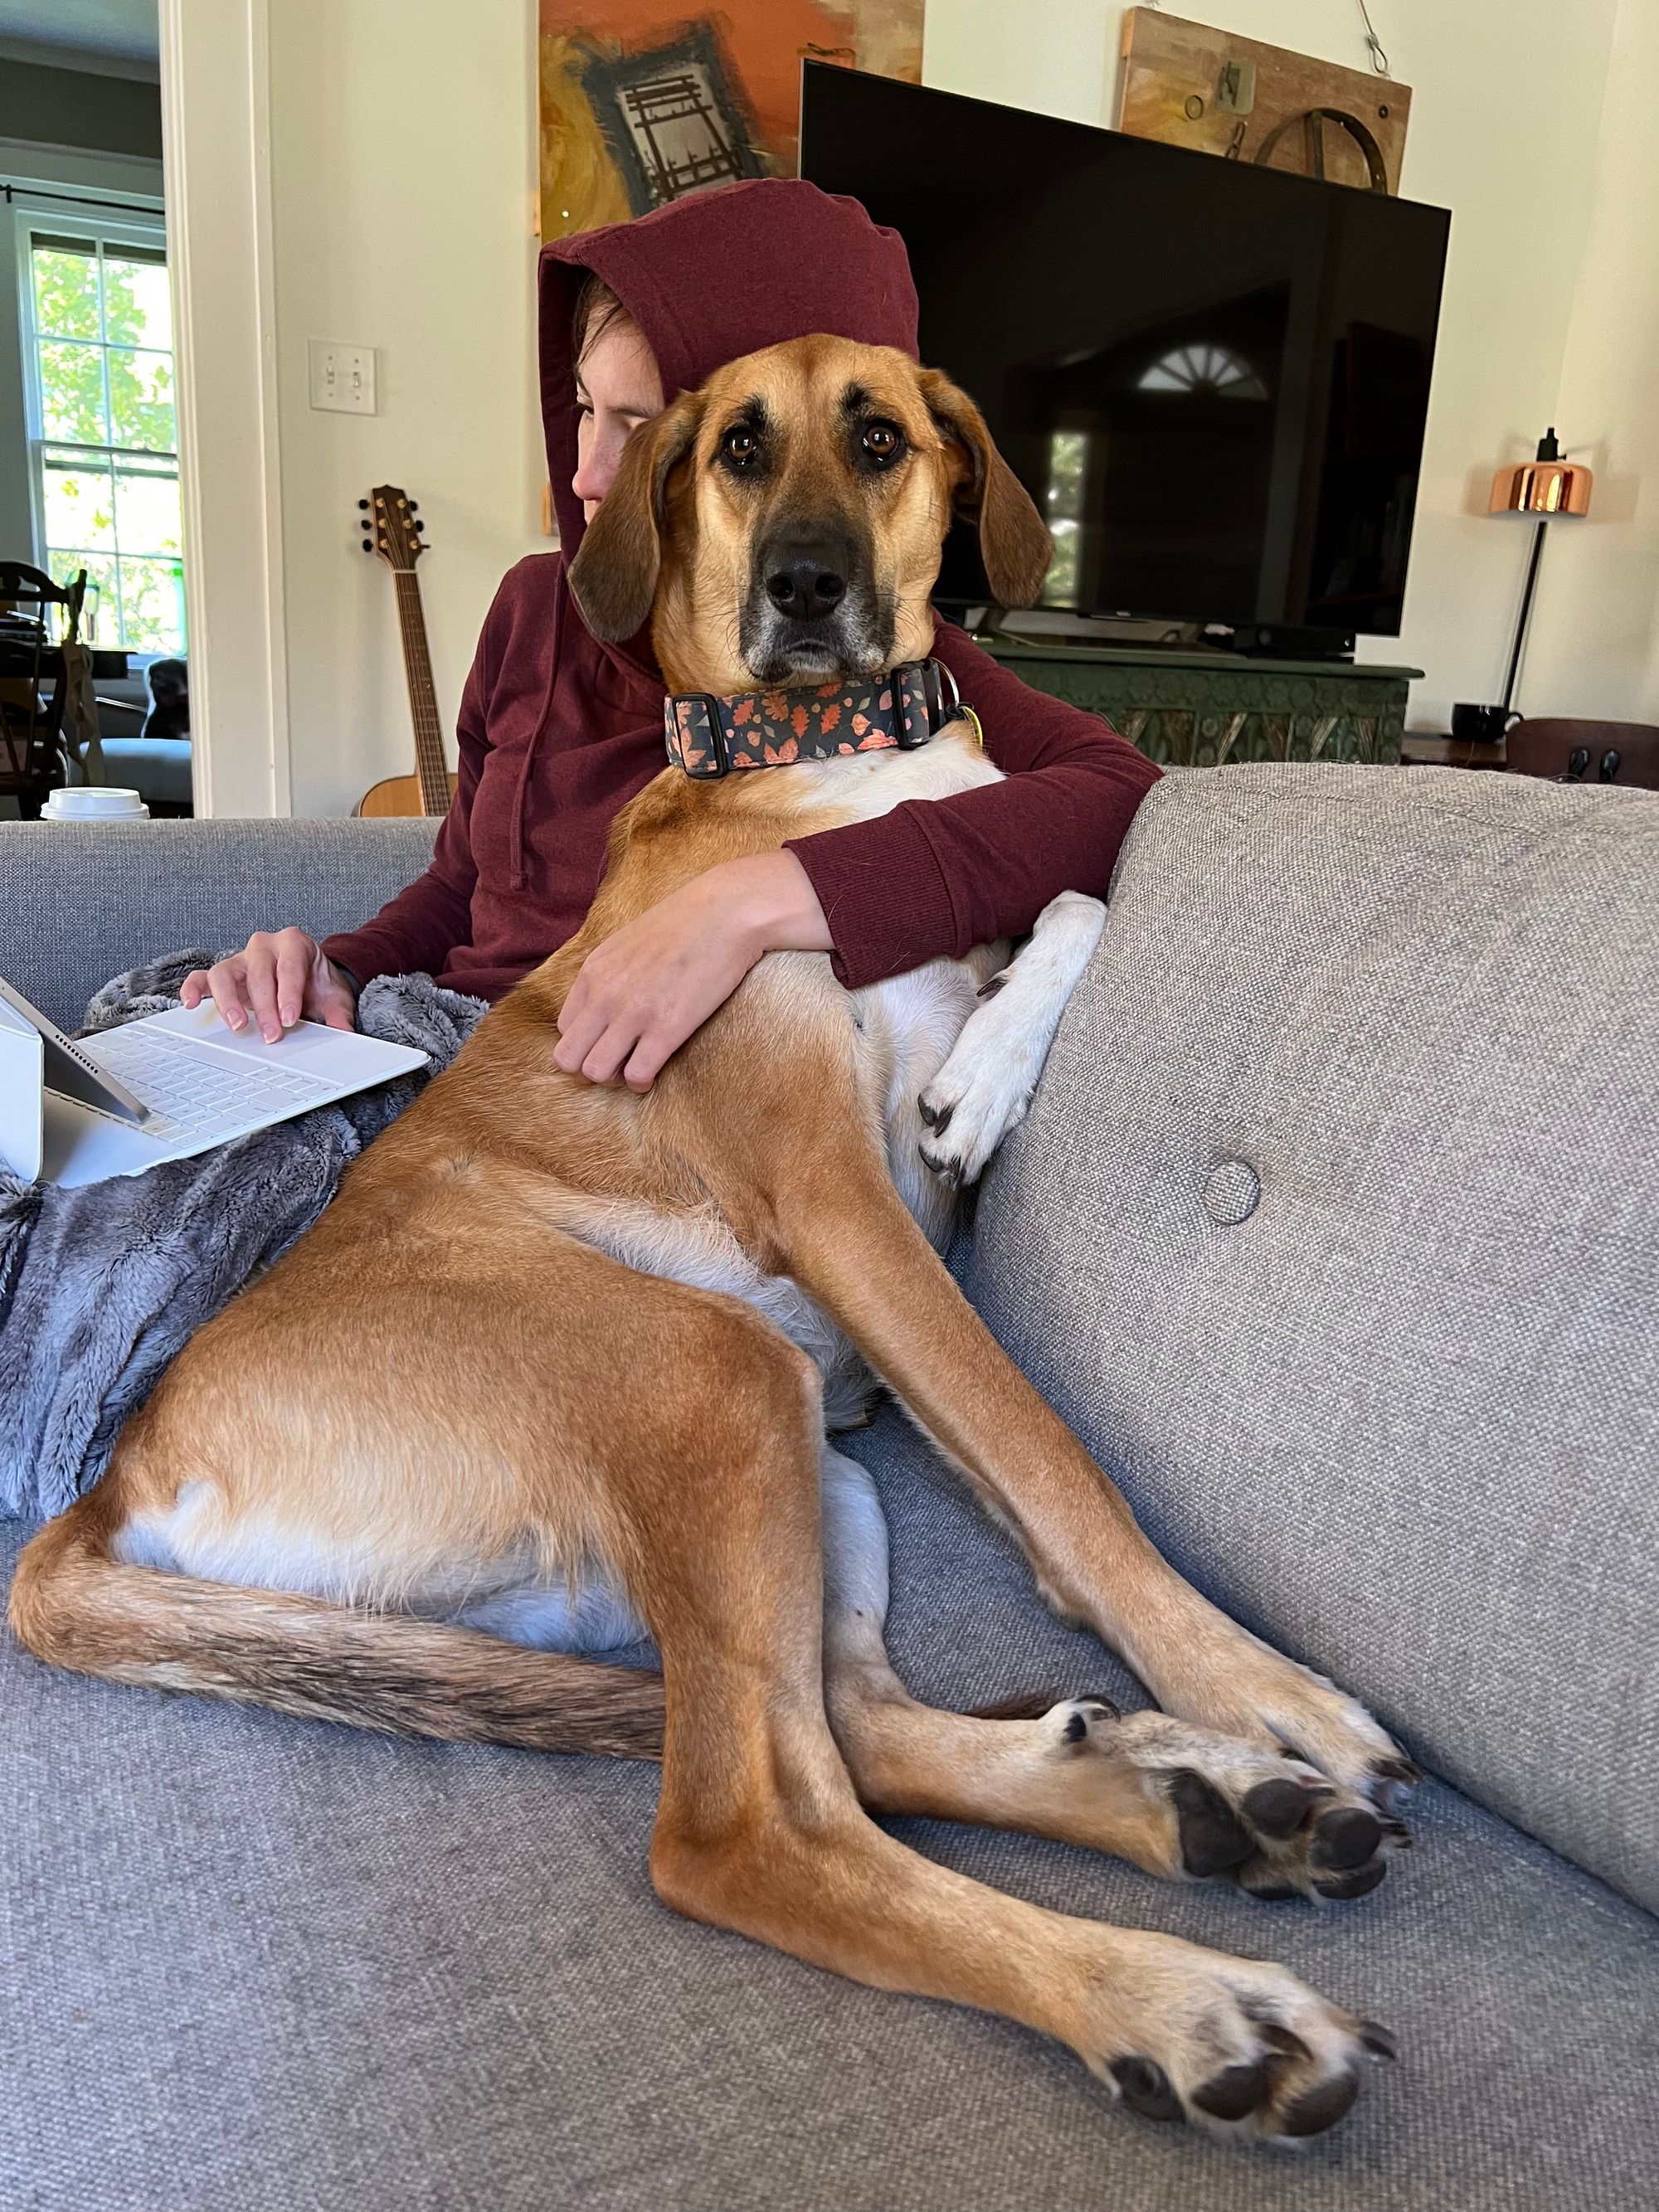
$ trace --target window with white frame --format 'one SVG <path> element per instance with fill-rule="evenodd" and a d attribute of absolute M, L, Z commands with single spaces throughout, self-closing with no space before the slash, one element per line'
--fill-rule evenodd
<path fill-rule="evenodd" d="M 26 368 L 37 538 L 43 565 L 59 580 L 88 572 L 85 632 L 93 641 L 141 653 L 181 653 L 185 641 L 171 313 L 164 233 L 131 223 L 64 227 L 40 217 L 20 225 Z"/>

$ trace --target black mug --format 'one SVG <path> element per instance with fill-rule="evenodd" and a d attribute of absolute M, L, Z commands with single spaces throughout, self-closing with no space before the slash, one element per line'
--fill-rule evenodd
<path fill-rule="evenodd" d="M 1519 712 L 1498 705 L 1458 704 L 1452 708 L 1450 721 L 1452 737 L 1461 740 L 1493 744 L 1501 743 L 1514 723 L 1522 719 Z"/>

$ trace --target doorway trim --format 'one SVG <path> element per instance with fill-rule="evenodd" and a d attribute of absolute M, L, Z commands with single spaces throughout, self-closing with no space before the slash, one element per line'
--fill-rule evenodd
<path fill-rule="evenodd" d="M 164 179 L 173 300 L 195 811 L 198 816 L 283 817 L 292 812 L 275 331 L 275 292 L 270 159 L 268 0 L 160 0 L 159 21 Z"/>

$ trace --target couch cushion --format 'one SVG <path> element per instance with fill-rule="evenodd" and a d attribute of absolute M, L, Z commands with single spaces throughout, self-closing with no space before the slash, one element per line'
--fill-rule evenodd
<path fill-rule="evenodd" d="M 1121 1481 L 1151 1534 L 1184 1570 L 1243 1620 L 1366 1697 L 1437 1771 L 1650 1905 L 1659 1904 L 1659 796 L 1470 773 L 1261 764 L 1169 778 L 1143 804 L 1120 863 L 1107 933 L 1063 1022 L 1031 1116 L 991 1172 L 965 1283 L 1007 1346 Z"/>
<path fill-rule="evenodd" d="M 946 2212 L 1032 2205 L 1049 2212 L 1168 2212 L 1171 2206 L 1273 2212 L 1555 2212 L 1568 2200 L 1609 2212 L 1648 2212 L 1659 2160 L 1659 1929 L 1633 1906 L 1444 1789 L 1422 1792 L 1418 1846 L 1372 1897 L 1348 1907 L 1265 1906 L 1212 1887 L 1175 1887 L 1063 1845 L 915 1821 L 898 1825 L 916 1848 L 1038 1904 L 1273 1956 L 1396 2031 L 1402 2051 L 1341 2128 L 1294 2158 L 1225 2145 L 1116 2112 L 1072 2055 L 1001 2021 L 866 1990 L 664 1911 L 645 1876 L 655 1769 L 386 1740 L 54 1674 L 0 1634 L 0 2205 L 14 2212 Z M 894 1650 L 924 1693 L 963 1704 L 1048 1682 L 1121 1692 L 1126 1680 L 1091 1638 L 1061 1630 L 1035 1600 L 1024 1565 L 903 1422 L 890 1415 L 853 1442 L 881 1482 L 896 1530 Z"/>
<path fill-rule="evenodd" d="M 437 823 L 422 819 L 327 821 L 163 820 L 134 824 L 0 823 L 0 975 L 63 1027 L 78 1027 L 90 996 L 112 975 L 166 951 L 199 948 L 221 951 L 242 944 L 254 930 L 299 924 L 318 936 L 361 924 L 428 866 Z"/>

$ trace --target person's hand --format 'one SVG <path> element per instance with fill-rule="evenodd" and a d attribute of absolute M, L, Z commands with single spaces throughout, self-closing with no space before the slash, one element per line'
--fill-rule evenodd
<path fill-rule="evenodd" d="M 325 957 L 317 940 L 296 927 L 253 933 L 244 951 L 185 977 L 179 994 L 185 1008 L 194 1008 L 209 994 L 228 1027 L 239 1032 L 252 1017 L 267 1042 L 274 1042 L 303 1017 L 348 1031 L 354 1027 L 356 994 L 343 972 Z"/>
<path fill-rule="evenodd" d="M 833 941 L 810 879 L 794 854 L 782 849 L 719 864 L 697 876 L 608 937 L 589 954 L 571 988 L 558 1020 L 561 1038 L 553 1055 L 559 1068 L 606 1085 L 620 1079 L 634 1091 L 645 1092 L 673 1052 L 726 1001 L 757 961 L 769 949 L 830 950 Z"/>

